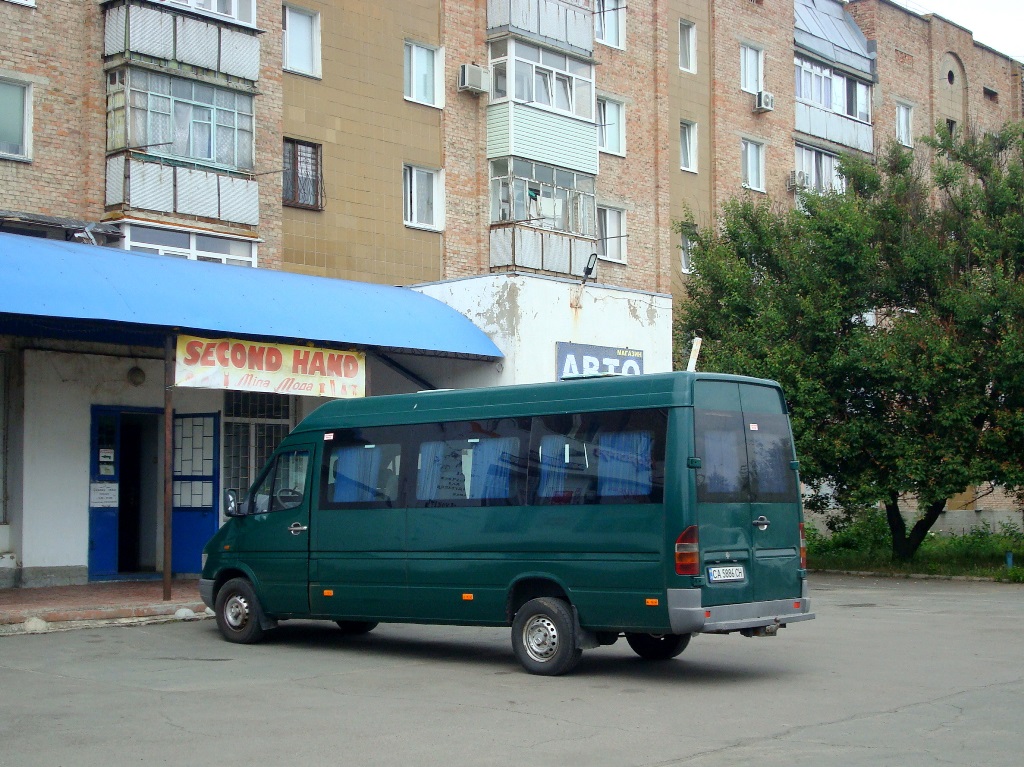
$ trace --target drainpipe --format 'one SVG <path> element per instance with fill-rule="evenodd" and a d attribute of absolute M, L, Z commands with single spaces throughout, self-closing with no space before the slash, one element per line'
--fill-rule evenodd
<path fill-rule="evenodd" d="M 174 370 L 175 336 L 169 333 L 165 339 L 164 371 L 165 375 L 164 402 L 164 468 L 163 517 L 163 601 L 171 601 L 171 575 L 172 539 L 171 533 L 173 494 L 173 414 L 172 393 L 174 385 Z"/>

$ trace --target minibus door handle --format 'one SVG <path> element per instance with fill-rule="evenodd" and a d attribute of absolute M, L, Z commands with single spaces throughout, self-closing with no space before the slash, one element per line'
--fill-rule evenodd
<path fill-rule="evenodd" d="M 303 525 L 299 522 L 295 522 L 290 525 L 288 529 L 293 535 L 297 535 L 302 532 L 307 531 L 309 526 Z"/>
<path fill-rule="evenodd" d="M 763 515 L 752 521 L 752 524 L 760 530 L 766 530 L 769 525 L 770 525 L 770 521 Z"/>

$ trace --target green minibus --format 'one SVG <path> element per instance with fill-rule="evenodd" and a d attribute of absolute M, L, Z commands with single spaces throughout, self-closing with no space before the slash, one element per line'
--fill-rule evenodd
<path fill-rule="evenodd" d="M 249 644 L 286 619 L 326 619 L 350 634 L 370 632 L 379 622 L 511 626 L 513 651 L 528 672 L 546 675 L 564 674 L 576 665 L 583 649 L 612 644 L 622 636 L 643 659 L 663 660 L 678 656 L 695 633 L 771 636 L 791 622 L 811 619 L 798 471 L 784 396 L 776 382 L 720 374 L 683 372 L 584 379 L 483 389 L 437 391 L 326 402 L 308 416 L 282 442 L 242 503 L 228 490 L 225 523 L 206 546 L 200 590 L 226 640 Z"/>

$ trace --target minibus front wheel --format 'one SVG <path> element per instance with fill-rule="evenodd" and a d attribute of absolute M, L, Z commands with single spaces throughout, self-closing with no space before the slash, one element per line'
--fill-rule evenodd
<path fill-rule="evenodd" d="M 691 638 L 691 634 L 671 634 L 659 635 L 640 633 L 626 633 L 626 640 L 635 653 L 646 660 L 668 660 L 677 656 L 686 648 Z"/>
<path fill-rule="evenodd" d="M 583 650 L 577 647 L 575 622 L 570 606 L 563 600 L 551 597 L 540 597 L 526 602 L 516 613 L 512 626 L 512 643 L 516 657 L 527 671 L 534 674 L 554 676 L 566 673 L 577 665 Z"/>
<path fill-rule="evenodd" d="M 218 592 L 215 603 L 215 614 L 218 627 L 226 640 L 236 643 L 249 644 L 261 641 L 264 631 L 260 623 L 260 605 L 250 582 L 244 578 L 233 578 L 225 583 Z"/>

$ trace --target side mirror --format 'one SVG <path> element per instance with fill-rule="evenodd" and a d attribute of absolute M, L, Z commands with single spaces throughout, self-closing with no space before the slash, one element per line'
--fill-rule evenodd
<path fill-rule="evenodd" d="M 243 513 L 240 509 L 238 501 L 238 494 L 237 490 L 231 489 L 224 490 L 224 511 L 225 515 L 230 517 L 235 516 L 239 516 Z"/>

